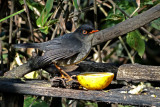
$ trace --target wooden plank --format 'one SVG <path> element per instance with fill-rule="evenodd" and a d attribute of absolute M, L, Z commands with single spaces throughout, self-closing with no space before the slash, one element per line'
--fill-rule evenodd
<path fill-rule="evenodd" d="M 133 80 L 131 81 L 135 80 L 138 81 L 136 80 L 143 81 L 160 81 L 160 66 L 151 66 L 147 65 L 133 64 L 125 64 L 121 66 L 118 69 L 117 78 L 115 79 L 121 80 L 125 80 L 129 81 Z"/>
<path fill-rule="evenodd" d="M 26 79 L 26 83 L 20 83 L 12 81 L 8 82 L 9 81 L 5 82 L 4 80 L 0 80 L 0 92 L 6 92 L 19 94 L 30 95 L 45 96 L 58 97 L 62 97 L 75 99 L 88 100 L 96 101 L 100 102 L 115 103 L 125 104 L 134 105 L 153 106 L 160 106 L 160 90 L 156 89 L 158 90 L 152 89 L 153 90 L 148 89 L 147 92 L 149 94 L 138 95 L 134 95 L 126 93 L 127 94 L 120 93 L 122 92 L 128 90 L 126 89 L 110 89 L 110 91 L 109 92 L 101 91 L 91 91 L 70 89 L 59 88 L 49 87 L 49 85 L 45 85 L 45 82 L 36 80 L 36 82 L 35 83 L 32 79 L 33 83 L 35 84 L 32 84 L 32 82 L 28 82 L 28 84 Z M 151 97 L 151 94 L 156 95 L 156 97 Z M 44 85 L 39 85 L 40 82 L 44 83 L 42 84 Z M 36 83 L 37 81 L 38 83 L 37 85 Z"/>

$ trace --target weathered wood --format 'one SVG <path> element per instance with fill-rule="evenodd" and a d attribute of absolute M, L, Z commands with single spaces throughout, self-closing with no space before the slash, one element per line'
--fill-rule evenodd
<path fill-rule="evenodd" d="M 3 93 L 2 98 L 2 107 L 23 107 L 24 97 L 24 96 L 20 94 L 17 94 L 13 93 L 15 94 L 11 93 Z"/>
<path fill-rule="evenodd" d="M 87 72 L 111 72 L 115 74 L 116 74 L 118 70 L 118 66 L 116 64 L 108 63 L 101 63 L 90 61 L 82 61 L 82 62 L 76 65 L 61 67 L 61 69 L 62 69 L 68 73 L 68 74 L 73 75 L 78 74 L 76 73 Z M 58 72 L 59 72 L 55 66 L 53 65 L 49 65 L 51 66 L 48 66 L 44 68 L 42 68 L 51 74 L 54 74 Z"/>
<path fill-rule="evenodd" d="M 129 81 L 133 80 L 131 81 L 135 80 L 138 81 L 136 80 L 142 81 L 140 80 L 145 81 L 160 81 L 160 66 L 151 66 L 147 65 L 133 64 L 125 64 L 121 66 L 120 66 L 118 70 L 117 77 L 118 80 L 125 80 Z"/>
<path fill-rule="evenodd" d="M 80 90 L 56 88 L 50 87 L 47 85 L 45 85 L 46 82 L 37 80 L 34 83 L 34 80 L 33 80 L 29 82 L 23 83 L 23 82 L 20 83 L 12 81 L 8 82 L 7 80 L 7 82 L 3 79 L 4 80 L 0 80 L 0 92 L 4 92 L 8 93 L 8 92 L 12 93 L 28 95 L 46 96 L 57 97 L 61 97 L 77 99 L 85 100 L 89 100 L 101 102 L 114 103 L 127 104 L 134 105 L 153 106 L 160 106 L 160 101 L 159 103 L 160 95 L 160 90 L 158 89 L 147 89 L 146 94 L 138 95 L 133 95 L 126 93 L 124 94 L 120 92 L 128 90 L 130 89 L 110 89 L 110 91 L 109 92 L 101 91 L 92 91 Z M 157 96 L 153 98 L 151 95 L 153 95 L 152 94 Z M 44 83 L 43 85 L 40 85 L 41 82 Z M 37 82 L 39 83 L 36 84 L 36 82 Z M 33 82 L 34 84 L 31 83 Z"/>
<path fill-rule="evenodd" d="M 122 65 L 119 67 L 113 64 L 105 63 L 99 63 L 88 61 L 84 61 L 77 65 L 78 67 L 72 72 L 67 72 L 71 75 L 80 74 L 78 73 L 85 72 L 111 72 L 115 74 L 115 78 L 119 80 L 130 80 L 141 81 L 139 80 L 148 81 L 160 81 L 160 66 L 151 66 L 147 65 L 133 64 L 126 64 Z M 52 74 L 58 72 L 56 68 L 53 66 L 49 66 L 44 69 Z M 10 78 L 15 77 L 13 76 L 15 72 L 13 72 L 13 74 Z M 118 76 L 117 74 L 118 72 Z"/>
<path fill-rule="evenodd" d="M 96 72 L 94 71 L 99 72 L 111 72 L 116 73 L 118 68 L 118 67 L 112 64 L 104 63 L 99 63 L 88 61 L 84 61 L 77 65 L 79 67 L 75 67 L 77 68 L 73 71 L 84 72 Z M 23 64 L 23 66 L 21 66 L 17 67 L 10 71 L 5 73 L 4 77 L 11 78 L 18 78 L 23 77 L 26 73 L 27 72 L 31 70 L 31 66 L 29 65 L 33 65 L 31 60 L 29 60 L 28 63 Z M 48 72 L 52 74 L 55 74 L 57 71 L 58 73 L 58 71 L 54 65 L 49 65 L 51 66 L 46 66 L 42 68 L 44 69 Z M 68 71 L 68 69 L 67 69 L 68 67 L 62 67 L 62 69 L 65 69 L 63 70 Z"/>
<path fill-rule="evenodd" d="M 91 61 L 84 61 L 78 64 L 78 67 L 79 65 L 78 69 L 74 70 L 76 71 L 85 72 L 111 72 L 115 74 L 117 73 L 118 67 L 118 66 L 112 63 L 113 64 L 109 63 L 99 63 Z"/>

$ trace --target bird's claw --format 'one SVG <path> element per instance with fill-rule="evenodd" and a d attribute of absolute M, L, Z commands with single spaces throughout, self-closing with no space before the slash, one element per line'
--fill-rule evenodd
<path fill-rule="evenodd" d="M 69 88 L 69 89 L 74 88 L 74 89 L 79 87 L 80 86 L 78 82 L 76 81 L 78 80 L 70 79 L 66 79 L 58 77 L 54 77 L 54 78 L 50 80 L 51 82 L 52 87 L 56 87 Z"/>
<path fill-rule="evenodd" d="M 66 86 L 66 83 L 64 79 L 59 77 L 55 77 L 51 79 L 50 78 L 51 86 L 54 87 L 62 87 L 62 88 Z"/>

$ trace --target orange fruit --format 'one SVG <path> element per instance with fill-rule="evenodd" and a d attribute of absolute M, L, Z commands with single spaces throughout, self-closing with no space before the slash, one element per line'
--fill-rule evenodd
<path fill-rule="evenodd" d="M 78 75 L 77 74 L 77 79 L 81 85 L 87 89 L 92 90 L 100 90 L 105 88 L 110 84 L 114 77 L 114 74 L 113 73 L 105 72 L 84 72 L 86 73 L 82 73 Z"/>

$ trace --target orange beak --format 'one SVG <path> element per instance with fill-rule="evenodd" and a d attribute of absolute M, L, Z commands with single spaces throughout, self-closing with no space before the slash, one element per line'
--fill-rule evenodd
<path fill-rule="evenodd" d="M 92 30 L 92 31 L 88 33 L 90 34 L 100 31 L 98 30 Z"/>

